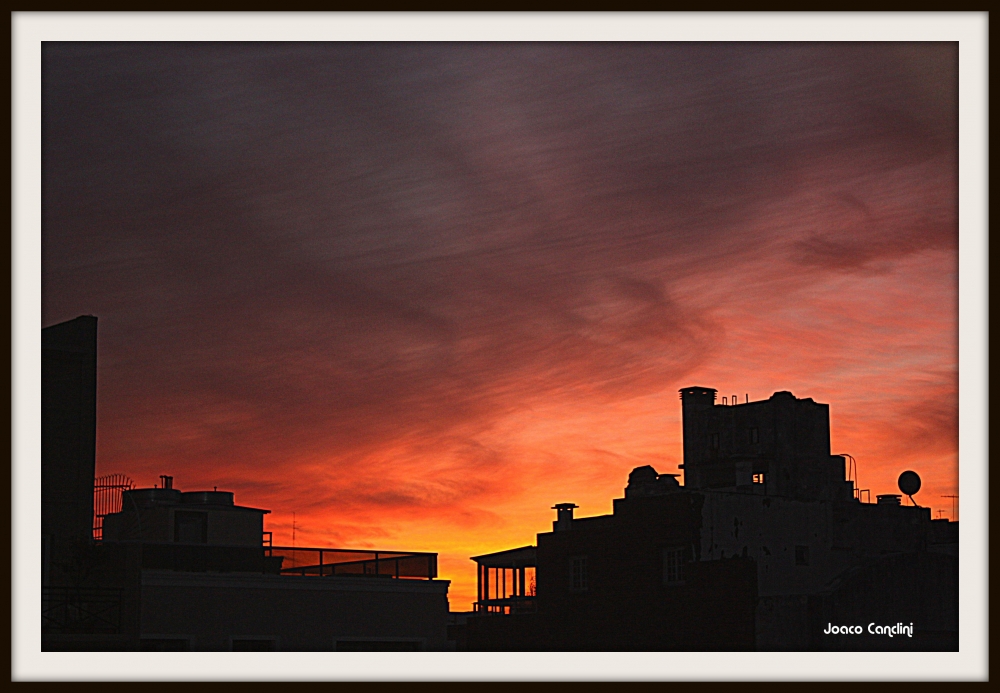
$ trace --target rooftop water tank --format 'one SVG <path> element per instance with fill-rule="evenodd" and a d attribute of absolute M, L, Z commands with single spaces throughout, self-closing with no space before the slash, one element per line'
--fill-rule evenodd
<path fill-rule="evenodd" d="M 181 494 L 181 502 L 185 504 L 200 505 L 213 505 L 234 506 L 234 492 L 205 491 L 196 491 L 194 492 L 185 492 Z"/>
<path fill-rule="evenodd" d="M 122 506 L 123 510 L 127 510 L 131 508 L 132 504 L 142 507 L 160 503 L 176 503 L 180 501 L 182 494 L 179 490 L 174 489 L 156 488 L 144 488 L 123 491 L 122 498 Z"/>

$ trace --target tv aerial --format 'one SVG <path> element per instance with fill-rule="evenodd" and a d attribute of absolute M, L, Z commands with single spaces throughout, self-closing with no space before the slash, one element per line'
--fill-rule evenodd
<path fill-rule="evenodd" d="M 898 479 L 898 487 L 901 492 L 909 497 L 914 506 L 919 507 L 914 500 L 913 495 L 917 493 L 921 487 L 921 479 L 917 473 L 909 470 L 902 472 Z"/>

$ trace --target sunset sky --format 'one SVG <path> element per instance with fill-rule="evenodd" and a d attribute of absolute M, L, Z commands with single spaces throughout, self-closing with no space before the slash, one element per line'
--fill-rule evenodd
<path fill-rule="evenodd" d="M 608 513 L 636 465 L 674 474 L 682 461 L 679 388 L 698 384 L 757 401 L 783 389 L 830 405 L 832 451 L 856 457 L 861 488 L 895 494 L 898 473 L 913 468 L 924 480 L 916 501 L 949 518 L 958 483 L 957 310 L 957 48 L 955 44 L 383 44 L 68 44 L 43 48 L 42 326 L 89 314 L 99 317 L 97 474 L 125 473 L 143 487 L 170 473 L 181 490 L 232 489 L 238 503 L 272 510 L 264 522 L 276 543 L 300 545 L 436 551 L 454 610 L 468 610 L 476 589 L 473 555 L 535 543 L 535 533 L 551 530 L 555 502 L 576 502 L 578 516 Z"/>

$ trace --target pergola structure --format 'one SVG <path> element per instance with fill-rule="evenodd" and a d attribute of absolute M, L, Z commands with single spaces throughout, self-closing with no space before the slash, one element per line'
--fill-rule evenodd
<path fill-rule="evenodd" d="M 477 562 L 477 600 L 475 611 L 481 613 L 512 614 L 534 611 L 535 601 L 533 573 L 536 566 L 536 546 L 526 546 L 471 558 Z"/>

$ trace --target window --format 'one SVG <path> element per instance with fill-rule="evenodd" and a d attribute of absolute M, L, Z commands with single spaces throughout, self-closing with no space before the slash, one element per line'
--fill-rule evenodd
<path fill-rule="evenodd" d="M 588 590 L 587 557 L 573 557 L 570 562 L 571 566 L 570 575 L 570 591 L 584 591 Z"/>
<path fill-rule="evenodd" d="M 682 547 L 671 547 L 663 550 L 663 581 L 666 585 L 683 583 L 684 579 L 684 565 L 686 562 L 686 550 Z"/>
<path fill-rule="evenodd" d="M 757 427 L 753 427 L 749 429 L 749 441 L 751 444 L 755 444 L 759 442 L 759 432 Z"/>
<path fill-rule="evenodd" d="M 718 433 L 710 434 L 710 444 L 712 448 L 717 449 L 720 447 L 719 435 Z"/>
<path fill-rule="evenodd" d="M 797 545 L 795 548 L 795 565 L 809 566 L 809 551 L 808 546 Z"/>
<path fill-rule="evenodd" d="M 207 514 L 200 512 L 178 511 L 175 514 L 175 526 L 174 541 L 182 543 L 207 543 Z"/>
<path fill-rule="evenodd" d="M 765 484 L 765 473 L 756 473 L 752 475 L 752 483 L 757 484 Z"/>
<path fill-rule="evenodd" d="M 274 651 L 274 642 L 272 639 L 258 638 L 246 638 L 244 639 L 233 639 L 231 642 L 231 651 Z"/>

